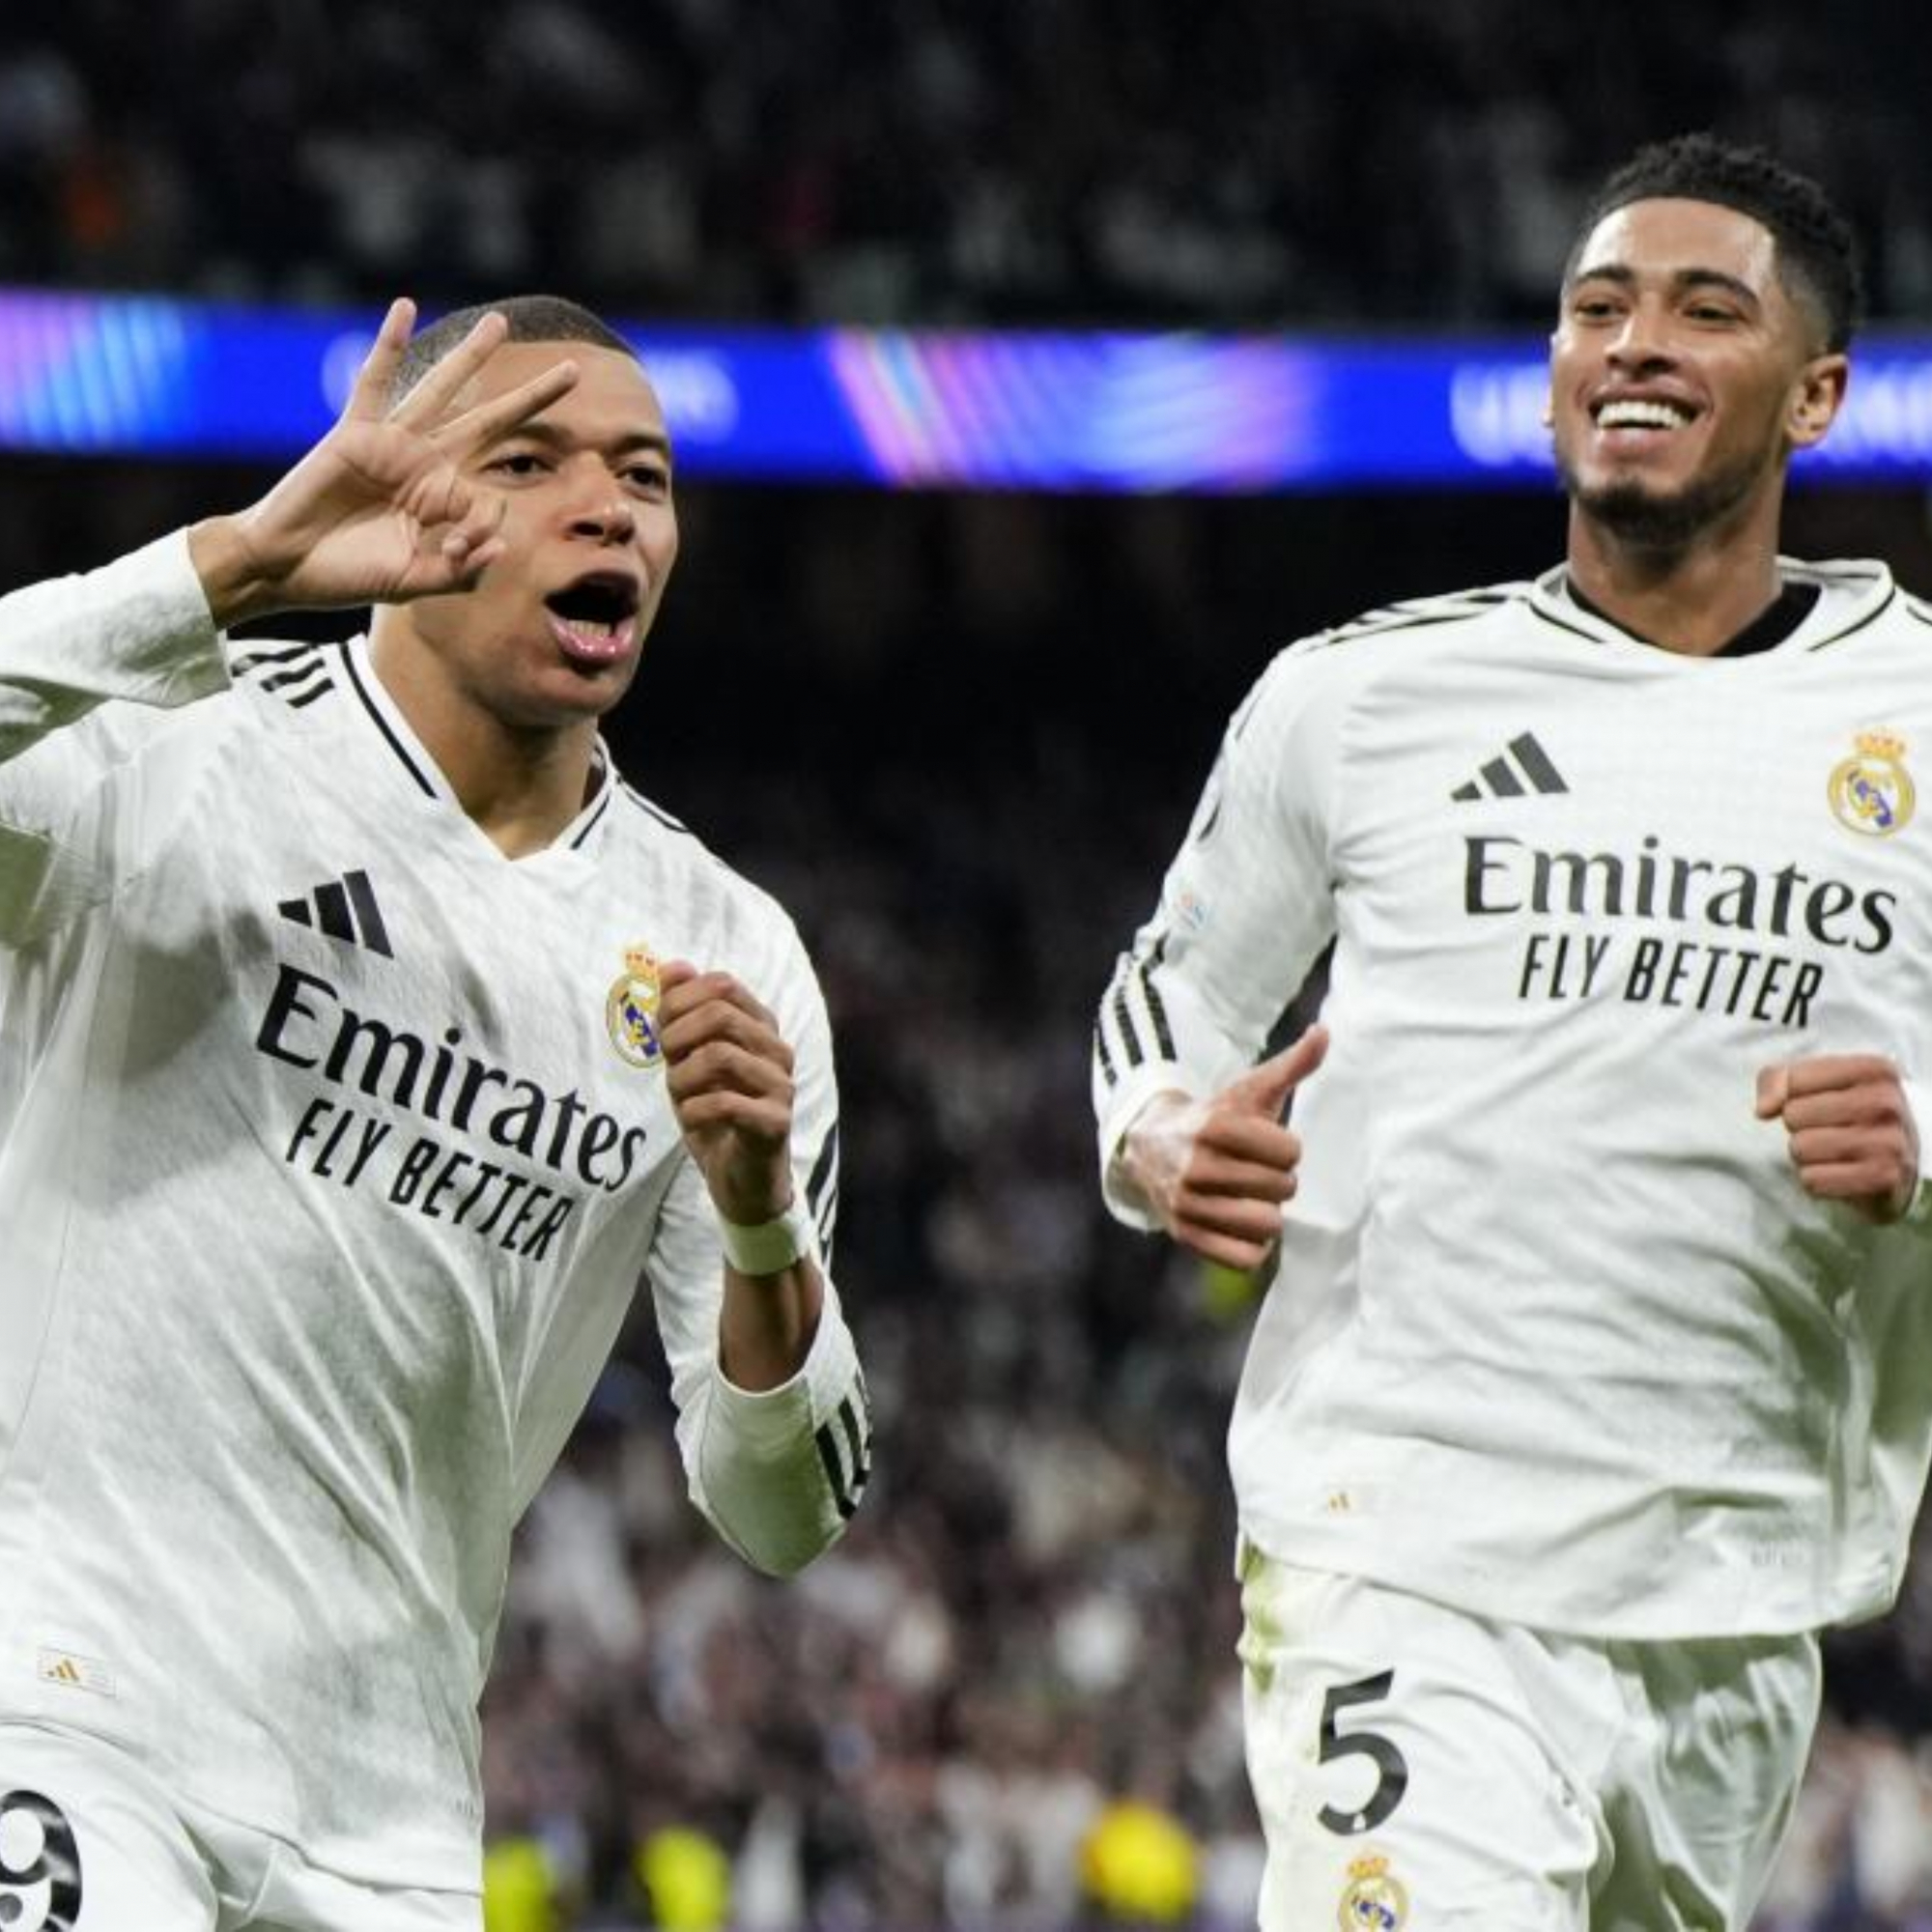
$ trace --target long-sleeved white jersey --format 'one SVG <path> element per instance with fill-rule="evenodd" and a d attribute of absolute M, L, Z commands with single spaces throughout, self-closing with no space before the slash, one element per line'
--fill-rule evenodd
<path fill-rule="evenodd" d="M 1883 1231 L 1800 1189 L 1782 1124 L 1754 1118 L 1757 1070 L 1804 1055 L 1877 1051 L 1922 1074 L 1932 1053 L 1932 617 L 1874 564 L 1783 564 L 1787 583 L 1818 593 L 1796 631 L 1761 654 L 1702 660 L 1645 645 L 1571 599 L 1562 576 L 1392 609 L 1283 651 L 1239 710 L 1154 916 L 1122 958 L 1100 1009 L 1094 1070 L 1105 1186 L 1121 1219 L 1150 1225 L 1113 1163 L 1130 1120 L 1157 1090 L 1209 1094 L 1247 1066 L 1330 938 L 1329 1057 L 1294 1101 L 1304 1165 L 1238 1393 L 1229 1446 L 1244 1534 L 1279 1558 L 1368 1577 L 1487 1614 L 1569 1632 L 1630 1636 L 1787 1633 L 1878 1612 L 1894 1598 L 1932 1442 L 1932 1255 L 1920 1215 Z"/>
<path fill-rule="evenodd" d="M 297 1843 L 315 1863 L 377 1883 L 475 1888 L 480 1822 L 477 1709 L 505 1583 L 511 1530 L 578 1418 L 640 1277 L 648 1278 L 670 1366 L 691 1493 L 730 1544 L 764 1569 L 793 1569 L 836 1537 L 867 1478 L 870 1433 L 857 1355 L 834 1291 L 800 1375 L 761 1395 L 732 1388 L 716 1364 L 722 1261 L 714 1212 L 671 1115 L 651 1021 L 655 960 L 678 955 L 734 973 L 773 1009 L 797 1056 L 796 1180 L 828 1250 L 838 1184 L 836 1098 L 825 1015 L 810 966 L 783 912 L 618 780 L 608 759 L 595 798 L 550 849 L 512 864 L 473 825 L 372 673 L 364 646 L 227 646 L 177 535 L 110 567 L 0 599 L 0 1715 L 39 1717 L 124 1743 L 196 1804 Z"/>

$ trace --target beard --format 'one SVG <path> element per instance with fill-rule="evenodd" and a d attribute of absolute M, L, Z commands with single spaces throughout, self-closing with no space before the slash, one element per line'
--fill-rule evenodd
<path fill-rule="evenodd" d="M 1638 478 L 1624 478 L 1593 488 L 1584 486 L 1571 462 L 1559 450 L 1557 460 L 1561 486 L 1574 507 L 1620 541 L 1642 550 L 1678 551 L 1722 523 L 1754 493 L 1772 458 L 1767 452 L 1739 456 L 1728 465 L 1698 476 L 1675 491 L 1661 490 Z"/>

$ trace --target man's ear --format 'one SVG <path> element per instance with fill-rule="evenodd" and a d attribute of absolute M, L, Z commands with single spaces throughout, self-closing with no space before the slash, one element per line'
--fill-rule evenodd
<path fill-rule="evenodd" d="M 1785 430 L 1794 448 L 1809 448 L 1822 440 L 1839 412 L 1847 390 L 1850 370 L 1848 357 L 1842 354 L 1830 354 L 1812 358 L 1805 366 L 1793 388 Z"/>

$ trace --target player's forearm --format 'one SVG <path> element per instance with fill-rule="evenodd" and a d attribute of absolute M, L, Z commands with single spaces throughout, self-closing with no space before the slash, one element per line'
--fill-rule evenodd
<path fill-rule="evenodd" d="M 748 1275 L 727 1263 L 724 1271 L 724 1294 L 720 1324 L 720 1367 L 736 1387 L 753 1392 L 774 1389 L 792 1378 L 803 1365 L 816 1334 L 823 1304 L 823 1285 L 817 1269 L 809 1256 L 804 1256 L 773 1274 Z"/>
<path fill-rule="evenodd" d="M 259 505 L 251 512 L 212 516 L 187 529 L 189 554 L 216 625 L 224 630 L 247 620 L 297 609 L 343 607 L 366 600 L 348 595 L 326 599 L 316 596 L 314 586 L 300 584 L 302 565 L 329 532 L 326 524 L 307 528 L 263 514 Z"/>
<path fill-rule="evenodd" d="M 215 622 L 223 631 L 247 620 L 301 609 L 349 608 L 379 599 L 373 590 L 365 597 L 346 588 L 324 597 L 302 568 L 329 533 L 326 525 L 305 530 L 262 515 L 259 509 L 249 513 L 213 516 L 191 526 L 188 533 L 190 554 Z"/>
<path fill-rule="evenodd" d="M 274 572 L 270 561 L 260 557 L 246 536 L 240 517 L 222 514 L 197 523 L 187 530 L 190 556 L 217 627 L 224 629 L 252 617 L 268 614 L 279 608 L 273 590 Z"/>

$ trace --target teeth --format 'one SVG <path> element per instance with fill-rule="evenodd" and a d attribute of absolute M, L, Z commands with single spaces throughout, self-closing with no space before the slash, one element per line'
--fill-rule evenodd
<path fill-rule="evenodd" d="M 1673 429 L 1690 420 L 1689 412 L 1674 405 L 1663 402 L 1628 399 L 1605 403 L 1598 413 L 1597 420 L 1601 428 L 1643 427 Z"/>
<path fill-rule="evenodd" d="M 553 611 L 552 620 L 559 646 L 567 653 L 586 662 L 612 660 L 626 652 L 634 637 L 634 620 L 629 614 L 612 621 L 586 616 L 569 617 Z"/>

